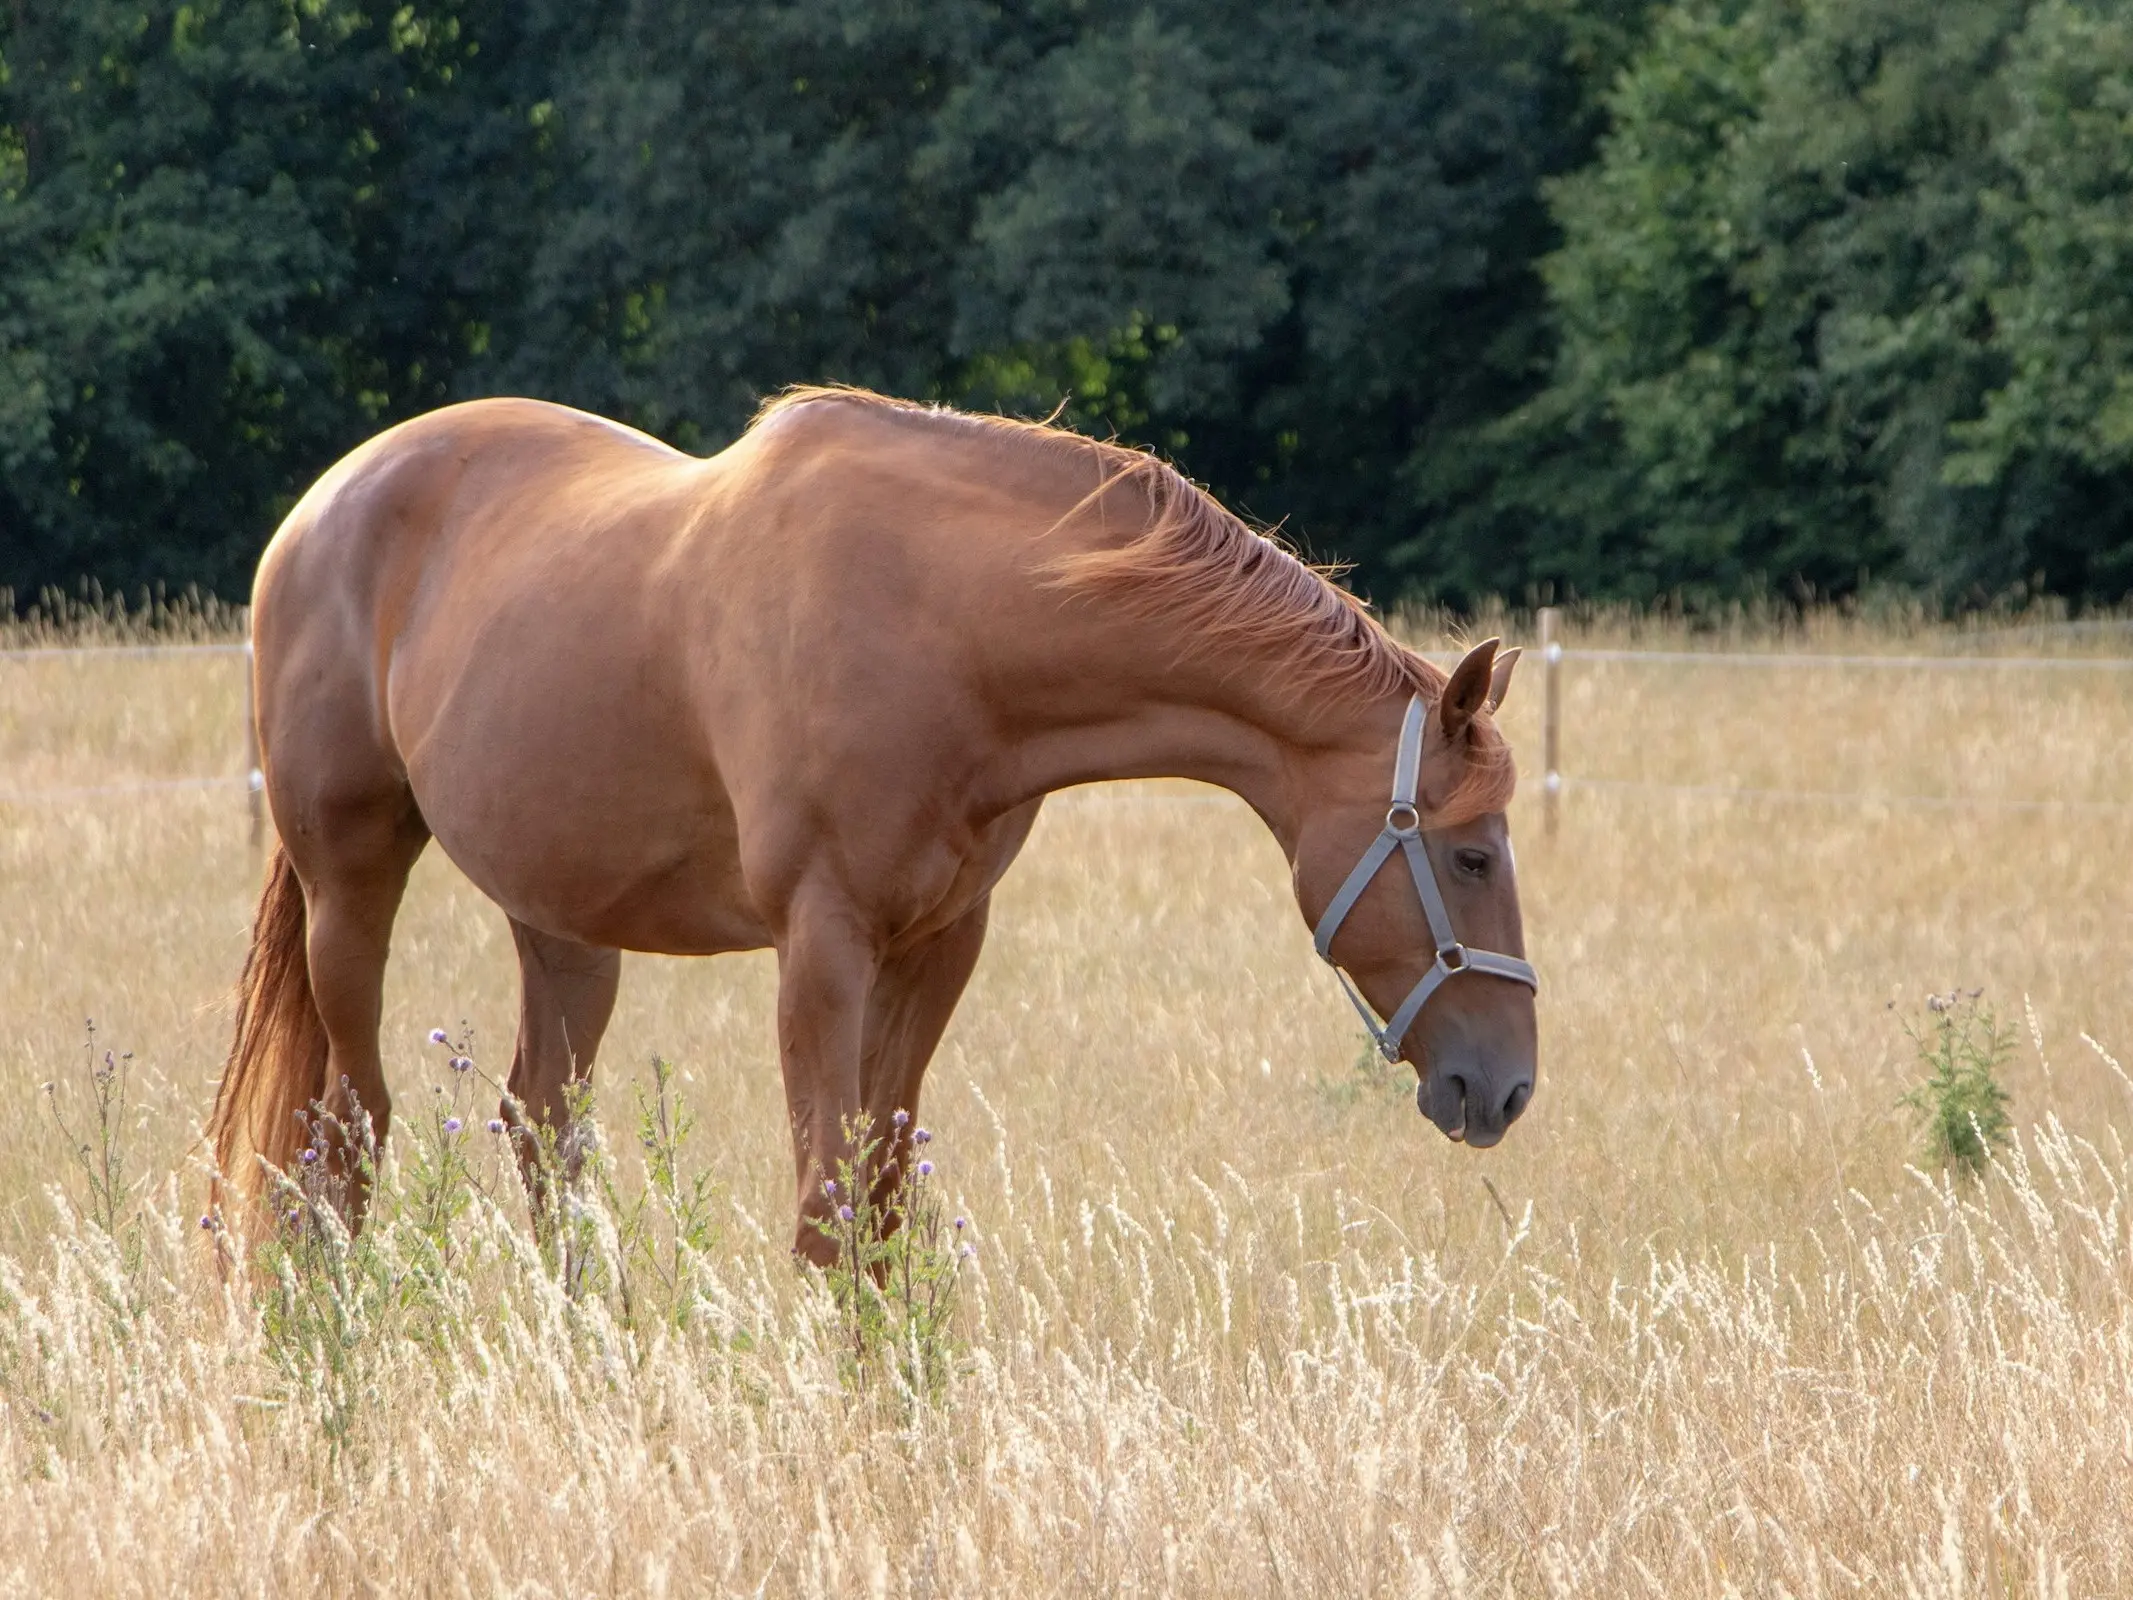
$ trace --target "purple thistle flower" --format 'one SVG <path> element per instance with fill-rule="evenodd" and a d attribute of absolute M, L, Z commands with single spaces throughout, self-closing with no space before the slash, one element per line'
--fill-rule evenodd
<path fill-rule="evenodd" d="M 446 1135 L 456 1135 L 461 1131 L 463 1124 L 460 1118 L 455 1116 L 447 1118 L 443 1124 L 443 1130 Z"/>
<path fill-rule="evenodd" d="M 901 1128 L 909 1123 L 909 1114 L 906 1110 L 898 1109 L 892 1115 L 892 1125 L 897 1128 Z"/>
<path fill-rule="evenodd" d="M 934 1164 L 929 1160 L 922 1160 L 917 1167 L 917 1173 L 920 1178 L 926 1178 L 931 1176 L 934 1170 Z"/>
<path fill-rule="evenodd" d="M 431 1030 L 428 1036 L 430 1043 L 441 1045 L 448 1043 L 448 1035 L 442 1027 L 436 1027 Z"/>
<path fill-rule="evenodd" d="M 212 1231 L 215 1226 L 215 1220 L 211 1214 L 203 1214 L 199 1220 L 199 1224 L 202 1229 Z"/>
<path fill-rule="evenodd" d="M 472 1069 L 473 1063 L 470 1057 L 461 1055 L 453 1058 L 449 1065 L 455 1072 L 464 1073 Z"/>
<path fill-rule="evenodd" d="M 912 1137 L 914 1143 L 922 1145 L 930 1142 L 932 1136 L 929 1131 L 921 1127 L 914 1130 Z"/>
<path fill-rule="evenodd" d="M 961 1259 L 974 1259 L 977 1253 L 976 1248 L 973 1244 L 965 1243 L 961 1248 L 959 1254 Z"/>
<path fill-rule="evenodd" d="M 500 1119 L 490 1119 L 486 1127 L 491 1134 L 502 1134 L 505 1129 L 505 1123 Z"/>
<path fill-rule="evenodd" d="M 314 1148 L 305 1148 L 300 1152 L 299 1159 L 303 1164 L 308 1165 L 315 1163 L 319 1158 L 319 1151 Z"/>
<path fill-rule="evenodd" d="M 848 1204 L 839 1207 L 838 1216 L 841 1221 L 849 1222 L 854 1219 L 854 1209 Z"/>
<path fill-rule="evenodd" d="M 833 1179 L 824 1179 L 823 1189 L 826 1196 L 834 1198 L 837 1192 L 837 1182 Z"/>
<path fill-rule="evenodd" d="M 959 1216 L 954 1219 L 953 1225 L 955 1229 L 959 1231 L 964 1229 L 967 1224 L 967 1218 Z"/>

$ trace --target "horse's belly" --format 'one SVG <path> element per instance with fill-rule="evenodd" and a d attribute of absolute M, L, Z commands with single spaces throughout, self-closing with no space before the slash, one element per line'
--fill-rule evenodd
<path fill-rule="evenodd" d="M 472 881 L 515 918 L 547 933 L 598 946 L 681 954 L 755 948 L 769 941 L 740 873 L 736 819 L 670 636 L 637 625 L 623 602 L 590 583 L 557 583 L 571 605 L 502 603 L 484 618 L 465 605 L 467 636 L 430 628 L 401 639 L 389 678 L 392 726 L 419 809 L 433 837 Z"/>
<path fill-rule="evenodd" d="M 622 803 L 554 808 L 531 786 L 512 796 L 481 792 L 480 786 L 455 788 L 446 797 L 424 798 L 418 781 L 416 797 L 435 840 L 472 882 L 512 917 L 544 932 L 596 946 L 669 954 L 706 954 L 763 947 L 770 936 L 749 900 L 729 830 L 719 829 L 712 817 L 687 818 L 664 806 L 638 807 Z"/>
<path fill-rule="evenodd" d="M 495 697 L 475 716 L 459 716 L 410 754 L 409 782 L 431 835 L 469 878 L 513 917 L 544 932 L 603 947 L 681 954 L 757 948 L 769 941 L 741 874 L 734 810 L 707 752 L 673 726 L 654 725 L 613 708 L 576 714 L 560 694 L 552 700 Z"/>

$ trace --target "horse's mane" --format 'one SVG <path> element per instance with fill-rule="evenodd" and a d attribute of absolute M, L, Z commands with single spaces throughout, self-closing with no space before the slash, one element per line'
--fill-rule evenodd
<path fill-rule="evenodd" d="M 1048 565 L 1049 580 L 1063 590 L 1101 600 L 1121 614 L 1158 623 L 1191 656 L 1233 661 L 1247 655 L 1282 662 L 1282 691 L 1295 702 L 1331 697 L 1373 699 L 1418 692 L 1433 704 L 1447 682 L 1444 671 L 1392 638 L 1360 600 L 1333 581 L 1337 570 L 1307 562 L 1267 531 L 1253 528 L 1166 462 L 1150 453 L 1053 425 L 929 406 L 843 386 L 801 386 L 774 395 L 756 414 L 754 428 L 797 406 L 828 400 L 919 418 L 1096 467 L 1097 485 L 1060 517 L 1060 524 L 1089 509 L 1101 510 L 1119 490 L 1138 497 L 1147 512 L 1142 531 L 1121 544 L 1061 556 Z M 1503 809 L 1516 782 L 1508 746 L 1485 716 L 1474 723 L 1467 777 L 1439 813 L 1448 820 Z"/>

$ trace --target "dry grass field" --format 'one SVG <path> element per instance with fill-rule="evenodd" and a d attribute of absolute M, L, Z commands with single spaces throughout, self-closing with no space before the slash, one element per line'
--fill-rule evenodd
<path fill-rule="evenodd" d="M 1165 1594 L 2133 1595 L 2133 1080 L 2133 983 L 2133 673 L 1566 663 L 1564 768 L 1584 778 L 2085 803 L 2033 809 L 1756 800 L 1572 786 L 1554 841 L 1539 828 L 1537 664 L 1523 667 L 1506 719 L 1529 776 L 1514 813 L 1544 1043 L 1534 1108 L 1494 1152 L 1451 1146 L 1417 1115 L 1407 1083 L 1365 1071 L 1349 1007 L 1309 948 L 1277 850 L 1239 803 L 1179 784 L 1097 789 L 1056 798 L 997 900 L 989 949 L 927 1083 L 939 1181 L 979 1247 L 962 1280 L 950 1377 L 930 1393 L 852 1375 L 831 1297 L 787 1259 L 788 1168 L 766 956 L 630 961 L 597 1085 L 609 1166 L 625 1198 L 642 1183 L 630 1108 L 657 1053 L 702 1121 L 684 1155 L 716 1180 L 717 1237 L 657 1317 L 598 1287 L 564 1293 L 473 1106 L 471 1186 L 441 1278 L 385 1240 L 376 1282 L 295 1329 L 216 1289 L 202 1263 L 197 1133 L 219 1065 L 257 877 L 238 789 L 0 801 L 0 1593 L 48 1595 Z M 233 659 L 0 660 L 0 793 L 239 771 L 240 681 Z M 384 1026 L 405 1129 L 464 1088 L 426 1034 L 466 1028 L 482 1069 L 507 1063 L 517 996 L 506 925 L 433 851 L 400 918 Z M 1978 1178 L 1927 1161 L 1907 1110 L 1928 992 L 1975 988 L 2013 1029 L 2011 1146 Z M 1954 653 L 2125 649 L 2125 633 L 1957 634 L 1829 620 L 1755 648 Z M 93 1066 L 128 1051 L 117 1238 L 92 1221 L 93 1189 L 53 1119 L 91 1126 Z M 1598 622 L 1569 641 L 1702 647 L 1664 626 Z"/>

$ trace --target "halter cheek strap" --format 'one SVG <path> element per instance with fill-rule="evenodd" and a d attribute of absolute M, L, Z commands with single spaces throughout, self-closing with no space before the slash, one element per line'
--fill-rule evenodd
<path fill-rule="evenodd" d="M 1471 972 L 1518 982 L 1537 992 L 1538 978 L 1532 966 L 1518 957 L 1467 948 L 1457 937 L 1423 841 L 1417 797 L 1426 705 L 1416 694 L 1406 710 L 1397 751 L 1391 801 L 1382 830 L 1337 891 L 1313 933 L 1317 953 L 1330 964 L 1386 1060 L 1398 1061 L 1404 1034 L 1439 987 L 1458 973 Z M 1332 961 L 1331 943 L 1349 912 L 1396 850 L 1404 855 L 1435 944 L 1436 959 L 1382 1027 L 1349 976 Z"/>

